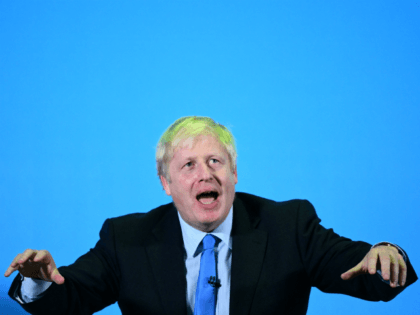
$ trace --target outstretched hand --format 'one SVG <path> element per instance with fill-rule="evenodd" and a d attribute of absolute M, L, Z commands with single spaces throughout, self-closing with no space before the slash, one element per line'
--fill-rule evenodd
<path fill-rule="evenodd" d="M 44 250 L 37 250 L 27 249 L 22 253 L 17 255 L 6 271 L 4 275 L 5 277 L 9 277 L 13 272 L 17 270 L 25 277 L 33 278 L 53 282 L 60 285 L 64 283 L 65 279 L 59 272 L 51 255 L 48 251 Z"/>
<path fill-rule="evenodd" d="M 382 246 L 375 247 L 371 249 L 360 263 L 341 275 L 342 280 L 347 280 L 352 279 L 360 275 L 370 273 L 368 274 L 374 275 L 379 269 L 384 280 L 389 280 L 391 288 L 396 288 L 399 281 L 400 286 L 404 286 L 406 281 L 407 273 L 407 267 L 403 257 L 399 254 L 397 249 L 393 246 L 387 245 L 389 246 L 380 245 Z"/>

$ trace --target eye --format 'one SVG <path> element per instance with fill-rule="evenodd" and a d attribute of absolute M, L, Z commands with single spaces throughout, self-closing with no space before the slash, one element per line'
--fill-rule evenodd
<path fill-rule="evenodd" d="M 192 166 L 192 162 L 189 162 L 187 163 L 183 166 L 188 167 Z"/>
<path fill-rule="evenodd" d="M 210 160 L 213 161 L 215 162 L 213 163 L 218 163 L 220 162 L 216 159 L 214 158 Z"/>

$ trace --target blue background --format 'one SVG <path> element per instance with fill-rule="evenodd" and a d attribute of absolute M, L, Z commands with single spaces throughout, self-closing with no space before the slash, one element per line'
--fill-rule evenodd
<path fill-rule="evenodd" d="M 14 256 L 28 248 L 49 249 L 58 265 L 68 265 L 96 244 L 102 223 L 107 218 L 134 212 L 144 212 L 172 200 L 162 190 L 156 174 L 154 155 L 157 141 L 166 128 L 178 118 L 189 115 L 209 116 L 230 128 L 237 140 L 238 156 L 238 190 L 280 201 L 295 198 L 308 199 L 314 204 L 324 226 L 331 227 L 341 235 L 369 242 L 392 241 L 405 249 L 418 272 L 420 261 L 419 241 L 420 159 L 420 3 L 416 1 L 223 1 L 217 0 L 155 1 L 0 1 L 0 227 L 1 247 L 0 264 L 5 271 Z M 393 301 L 374 303 L 339 295 L 326 294 L 313 289 L 307 314 L 420 314 L 419 287 L 417 282 Z M 0 279 L 0 314 L 24 314 L 6 294 L 14 276 Z M 119 314 L 118 306 L 112 305 L 100 314 Z"/>

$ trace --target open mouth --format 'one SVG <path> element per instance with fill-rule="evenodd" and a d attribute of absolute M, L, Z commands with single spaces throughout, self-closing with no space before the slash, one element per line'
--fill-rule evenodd
<path fill-rule="evenodd" d="M 199 202 L 206 205 L 210 204 L 215 201 L 218 197 L 219 196 L 218 192 L 214 191 L 206 191 L 208 192 L 204 192 L 197 195 L 196 198 Z"/>

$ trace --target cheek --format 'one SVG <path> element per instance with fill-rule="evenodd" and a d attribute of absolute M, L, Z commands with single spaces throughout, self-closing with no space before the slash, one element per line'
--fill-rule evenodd
<path fill-rule="evenodd" d="M 190 185 L 187 181 L 180 179 L 180 180 L 177 184 L 176 188 L 174 188 L 175 193 L 173 194 L 176 195 L 176 199 L 181 203 L 188 203 L 191 198 L 190 193 L 190 189 L 191 191 Z"/>
<path fill-rule="evenodd" d="M 229 174 L 228 176 L 227 174 L 227 178 L 226 182 L 229 187 L 229 189 L 232 189 L 232 186 L 235 186 L 236 182 L 236 179 L 234 175 L 233 174 Z"/>

